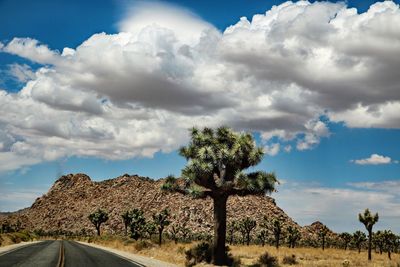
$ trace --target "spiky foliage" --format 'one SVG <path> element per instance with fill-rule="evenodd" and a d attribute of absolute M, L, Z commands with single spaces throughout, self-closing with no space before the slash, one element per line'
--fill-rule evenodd
<path fill-rule="evenodd" d="M 255 229 L 257 224 L 256 221 L 248 217 L 247 217 L 243 219 L 239 222 L 240 233 L 241 231 L 243 238 L 243 240 L 245 240 L 247 245 L 249 245 L 251 237 L 251 231 Z"/>
<path fill-rule="evenodd" d="M 324 224 L 319 230 L 318 235 L 321 241 L 322 248 L 323 250 L 325 249 L 325 245 L 326 237 L 329 232 L 329 230 Z"/>
<path fill-rule="evenodd" d="M 351 241 L 352 239 L 352 235 L 350 233 L 344 232 L 340 234 L 339 237 L 343 242 L 343 246 L 346 251 L 348 246 L 348 245 Z"/>
<path fill-rule="evenodd" d="M 278 250 L 279 249 L 280 241 L 282 230 L 282 226 L 281 222 L 277 219 L 274 219 L 273 222 L 273 231 L 275 242 L 275 246 Z"/>
<path fill-rule="evenodd" d="M 178 225 L 173 225 L 169 227 L 168 232 L 169 238 L 173 240 L 176 245 L 178 243 L 178 239 L 179 231 L 180 230 Z"/>
<path fill-rule="evenodd" d="M 384 243 L 383 232 L 379 230 L 375 233 L 373 233 L 372 240 L 373 244 L 375 245 L 375 249 L 379 249 L 379 253 L 382 254 L 384 247 Z"/>
<path fill-rule="evenodd" d="M 224 265 L 227 261 L 227 256 L 225 244 L 226 238 L 226 203 L 229 196 L 236 195 L 242 196 L 251 195 L 263 195 L 274 191 L 277 180 L 274 174 L 261 171 L 246 173 L 245 170 L 256 165 L 262 160 L 264 153 L 262 147 L 257 147 L 255 141 L 250 133 L 237 133 L 226 127 L 221 127 L 215 130 L 208 128 L 199 129 L 195 128 L 191 128 L 191 141 L 187 146 L 180 149 L 180 154 L 188 160 L 186 167 L 182 170 L 183 184 L 178 183 L 177 179 L 171 176 L 167 177 L 162 188 L 169 191 L 178 192 L 198 198 L 212 197 L 214 204 L 214 224 L 213 263 L 217 265 Z"/>
<path fill-rule="evenodd" d="M 99 208 L 95 212 L 91 213 L 88 217 L 89 219 L 95 227 L 98 235 L 99 236 L 101 235 L 100 228 L 102 223 L 106 222 L 109 219 L 108 214 L 107 212 Z"/>
<path fill-rule="evenodd" d="M 127 231 L 132 219 L 131 216 L 130 212 L 129 211 L 125 211 L 127 212 L 124 212 L 121 216 L 123 220 L 125 232 L 125 236 L 127 236 Z"/>
<path fill-rule="evenodd" d="M 181 239 L 183 242 L 187 242 L 191 240 L 192 236 L 192 232 L 190 228 L 189 228 L 184 225 L 182 225 L 179 229 L 180 234 L 181 238 Z"/>
<path fill-rule="evenodd" d="M 371 252 L 372 246 L 372 233 L 373 225 L 378 222 L 379 218 L 378 214 L 377 212 L 374 216 L 369 210 L 370 209 L 366 209 L 363 214 L 360 213 L 358 217 L 360 222 L 364 224 L 368 232 L 368 260 L 371 260 L 372 258 Z"/>
<path fill-rule="evenodd" d="M 157 214 L 153 214 L 152 219 L 153 217 L 153 221 L 157 228 L 159 234 L 159 238 L 158 242 L 161 247 L 162 241 L 162 234 L 164 230 L 164 228 L 170 224 L 170 222 L 168 219 L 170 215 L 169 211 L 166 208 L 159 213 Z"/>
<path fill-rule="evenodd" d="M 267 230 L 264 229 L 260 231 L 257 235 L 257 237 L 260 242 L 262 246 L 264 246 L 266 242 L 268 237 L 268 233 Z"/>
<path fill-rule="evenodd" d="M 153 235 L 157 232 L 157 225 L 153 222 L 147 222 L 144 227 L 144 231 L 147 235 L 149 239 L 151 239 Z"/>
<path fill-rule="evenodd" d="M 232 221 L 228 223 L 227 227 L 227 231 L 229 240 L 229 244 L 233 244 L 235 234 L 239 229 L 240 228 L 238 222 L 234 221 Z"/>
<path fill-rule="evenodd" d="M 359 253 L 360 253 L 362 245 L 367 239 L 365 233 L 364 233 L 360 231 L 356 231 L 353 235 L 352 240 L 354 244 L 357 248 Z"/>
<path fill-rule="evenodd" d="M 294 248 L 296 244 L 296 243 L 300 238 L 300 233 L 298 229 L 292 226 L 288 226 L 287 229 L 287 241 L 290 248 Z"/>
<path fill-rule="evenodd" d="M 381 235 L 382 236 L 383 244 L 383 250 L 388 253 L 388 258 L 391 259 L 391 254 L 394 250 L 397 244 L 398 237 L 391 231 L 389 230 L 384 230 Z"/>
<path fill-rule="evenodd" d="M 130 211 L 131 220 L 130 227 L 130 235 L 133 239 L 137 240 L 143 236 L 146 224 L 146 220 L 144 216 L 143 211 L 139 209 L 132 209 L 134 210 Z"/>

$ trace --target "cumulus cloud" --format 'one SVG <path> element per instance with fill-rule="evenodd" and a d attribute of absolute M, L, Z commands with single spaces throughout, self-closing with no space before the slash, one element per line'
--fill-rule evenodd
<path fill-rule="evenodd" d="M 288 180 L 286 184 L 280 186 L 279 193 L 274 196 L 278 205 L 282 208 L 300 224 L 306 225 L 318 220 L 322 222 L 335 231 L 339 232 L 346 231 L 354 231 L 360 229 L 360 224 L 357 217 L 358 213 L 363 212 L 366 208 L 379 213 L 380 219 L 375 229 L 391 229 L 396 232 L 400 231 L 396 224 L 400 219 L 400 203 L 399 205 L 400 195 L 398 190 L 393 190 L 388 186 L 394 184 L 398 185 L 398 181 L 364 182 L 349 184 L 353 187 L 347 188 L 330 188 L 317 185 L 298 183 L 294 183 Z"/>
<path fill-rule="evenodd" d="M 380 165 L 384 164 L 397 163 L 397 161 L 393 161 L 390 157 L 384 156 L 377 154 L 373 154 L 368 158 L 354 160 L 350 160 L 350 162 L 360 165 Z"/>
<path fill-rule="evenodd" d="M 20 66 L 14 68 L 14 75 L 25 82 L 23 89 L 17 93 L 0 92 L 0 122 L 13 141 L 0 151 L 0 158 L 21 157 L 35 158 L 35 162 L 71 156 L 94 156 L 109 159 L 124 159 L 141 156 L 151 156 L 158 151 L 170 152 L 187 141 L 186 129 L 192 126 L 210 126 L 229 125 L 236 129 L 258 132 L 265 142 L 276 136 L 284 147 L 288 141 L 295 140 L 297 150 L 311 149 L 330 134 L 328 127 L 320 118 L 325 117 L 332 121 L 344 121 L 348 127 L 373 127 L 400 128 L 399 58 L 393 55 L 400 54 L 399 33 L 400 8 L 390 1 L 373 4 L 366 13 L 358 14 L 356 9 L 346 7 L 344 3 L 314 2 L 300 1 L 295 3 L 287 2 L 273 8 L 264 14 L 254 15 L 252 19 L 243 18 L 222 32 L 187 10 L 162 4 L 141 3 L 128 10 L 125 17 L 119 22 L 119 32 L 115 34 L 97 33 L 75 48 L 66 47 L 60 53 L 32 38 L 16 38 L 0 46 L 2 52 L 17 55 L 43 65 L 33 74 Z"/>

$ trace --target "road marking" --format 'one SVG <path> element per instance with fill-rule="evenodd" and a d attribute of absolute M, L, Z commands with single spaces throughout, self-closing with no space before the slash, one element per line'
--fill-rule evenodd
<path fill-rule="evenodd" d="M 56 267 L 64 267 L 65 258 L 64 253 L 64 245 L 62 240 L 61 242 L 59 252 L 59 257 L 58 262 Z"/>

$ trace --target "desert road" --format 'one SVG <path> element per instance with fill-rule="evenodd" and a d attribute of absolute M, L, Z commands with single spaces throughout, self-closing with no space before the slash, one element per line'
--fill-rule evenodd
<path fill-rule="evenodd" d="M 120 257 L 115 254 L 99 249 L 83 245 L 73 241 L 46 241 L 18 248 L 0 255 L 0 267 L 6 267 L 17 266 L 26 267 L 30 266 L 39 267 L 98 267 L 102 266 L 129 267 L 143 267 L 143 265 L 136 263 Z"/>

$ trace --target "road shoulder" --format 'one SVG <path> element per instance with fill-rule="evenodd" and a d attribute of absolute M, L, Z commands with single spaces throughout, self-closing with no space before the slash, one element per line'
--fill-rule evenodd
<path fill-rule="evenodd" d="M 5 246 L 1 247 L 0 248 L 0 256 L 15 250 L 26 246 L 35 244 L 43 241 L 30 241 L 28 242 L 22 242 L 15 244 Z"/>
<path fill-rule="evenodd" d="M 96 244 L 79 241 L 75 241 L 81 244 L 89 246 L 107 251 L 115 254 L 122 257 L 133 261 L 143 265 L 147 267 L 157 267 L 161 266 L 170 267 L 176 267 L 179 265 L 176 265 L 158 260 L 127 252 L 103 246 L 98 245 Z"/>

